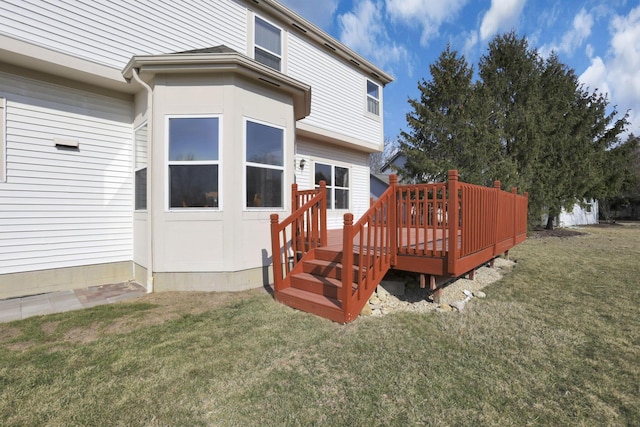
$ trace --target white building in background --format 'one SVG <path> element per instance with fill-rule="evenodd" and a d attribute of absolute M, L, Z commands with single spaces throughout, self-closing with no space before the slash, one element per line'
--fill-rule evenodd
<path fill-rule="evenodd" d="M 290 187 L 294 181 L 304 190 L 326 179 L 330 195 L 329 227 L 340 227 L 345 211 L 360 216 L 369 206 L 368 154 L 383 149 L 383 89 L 393 78 L 298 15 L 273 0 L 216 0 L 203 3 L 150 1 L 18 2 L 0 0 L 0 298 L 4 298 L 134 279 L 153 290 L 241 290 L 270 283 L 270 213 L 286 216 L 291 210 Z"/>

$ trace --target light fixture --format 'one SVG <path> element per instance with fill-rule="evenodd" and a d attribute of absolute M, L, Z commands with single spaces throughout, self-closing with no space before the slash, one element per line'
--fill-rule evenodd
<path fill-rule="evenodd" d="M 301 159 L 299 162 L 299 166 L 300 170 L 303 170 L 306 162 L 305 159 Z"/>

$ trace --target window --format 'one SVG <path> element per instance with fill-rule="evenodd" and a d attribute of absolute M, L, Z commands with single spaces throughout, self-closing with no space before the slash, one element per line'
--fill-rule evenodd
<path fill-rule="evenodd" d="M 367 112 L 379 116 L 380 114 L 379 110 L 380 98 L 380 86 L 373 82 L 367 79 Z"/>
<path fill-rule="evenodd" d="M 134 136 L 134 152 L 135 194 L 135 210 L 145 210 L 147 207 L 147 124 L 145 124 L 136 129 Z"/>
<path fill-rule="evenodd" d="M 349 209 L 349 169 L 342 167 L 327 164 L 315 163 L 315 187 L 318 188 L 321 181 L 325 181 L 327 188 L 327 209 Z"/>
<path fill-rule="evenodd" d="M 6 182 L 6 135 L 5 127 L 6 105 L 6 98 L 0 98 L 0 182 Z"/>
<path fill-rule="evenodd" d="M 283 208 L 284 142 L 284 129 L 247 120 L 245 132 L 246 174 L 246 208 L 274 207 Z"/>
<path fill-rule="evenodd" d="M 168 174 L 169 208 L 219 208 L 219 161 L 220 125 L 218 117 L 169 117 L 168 122 Z"/>
<path fill-rule="evenodd" d="M 255 60 L 276 70 L 281 71 L 282 51 L 281 34 L 281 30 L 268 22 L 256 16 L 255 21 L 254 50 L 254 56 Z"/>

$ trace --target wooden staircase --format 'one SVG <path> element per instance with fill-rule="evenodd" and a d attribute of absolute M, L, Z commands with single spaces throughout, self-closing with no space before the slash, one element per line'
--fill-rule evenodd
<path fill-rule="evenodd" d="M 275 298 L 279 301 L 294 308 L 321 316 L 337 322 L 345 323 L 353 319 L 345 312 L 343 303 L 344 297 L 343 282 L 344 278 L 343 251 L 327 248 L 316 248 L 306 254 L 292 271 L 288 279 L 290 286 L 275 292 Z M 360 258 L 356 252 L 353 257 L 354 261 L 351 267 L 351 282 L 349 297 L 358 290 L 360 283 Z M 363 304 L 352 307 L 356 315 L 361 311 Z M 374 285 L 364 300 L 365 304 L 375 289 Z M 366 275 L 367 267 L 362 268 Z"/>

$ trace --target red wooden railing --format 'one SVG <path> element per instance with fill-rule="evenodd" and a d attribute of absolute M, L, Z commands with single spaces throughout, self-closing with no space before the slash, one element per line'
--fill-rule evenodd
<path fill-rule="evenodd" d="M 327 245 L 326 184 L 322 180 L 318 189 L 299 192 L 292 199 L 295 209 L 292 214 L 279 224 L 279 214 L 271 214 L 272 260 L 274 279 L 274 290 L 278 291 L 286 287 L 286 279 L 294 268 L 304 255 L 314 248 Z M 297 191 L 297 185 L 293 183 L 293 191 Z"/>
<path fill-rule="evenodd" d="M 459 182 L 457 171 L 451 170 L 446 183 L 406 185 L 398 185 L 396 175 L 390 175 L 390 187 L 354 225 L 352 213 L 344 215 L 343 243 L 342 308 L 347 322 L 356 316 L 386 272 L 395 265 L 398 256 L 419 256 L 446 260 L 445 270 L 441 274 L 458 277 L 506 251 L 526 239 L 527 223 L 528 195 L 517 195 L 515 187 L 511 192 L 501 191 L 499 180 L 490 188 Z M 326 186 L 322 182 L 320 189 L 298 191 L 295 183 L 292 189 L 293 214 L 279 224 L 277 214 L 271 215 L 273 266 L 275 291 L 288 286 L 287 278 L 302 257 L 313 248 L 325 246 L 327 242 L 326 215 Z"/>
<path fill-rule="evenodd" d="M 447 184 L 443 183 L 432 184 L 401 185 L 397 187 L 397 216 L 398 220 L 396 225 L 399 254 L 408 255 L 415 255 L 435 257 L 444 257 L 446 250 L 445 240 L 447 228 Z"/>
<path fill-rule="evenodd" d="M 347 322 L 355 318 L 360 312 L 372 294 L 376 287 L 393 264 L 397 251 L 397 240 L 395 235 L 396 211 L 396 198 L 397 176 L 390 175 L 390 186 L 357 222 L 353 223 L 353 214 L 349 213 L 344 215 L 343 239 L 343 266 L 352 266 L 356 268 L 343 267 L 342 284 L 342 307 Z M 359 283 L 354 289 L 353 283 Z"/>

